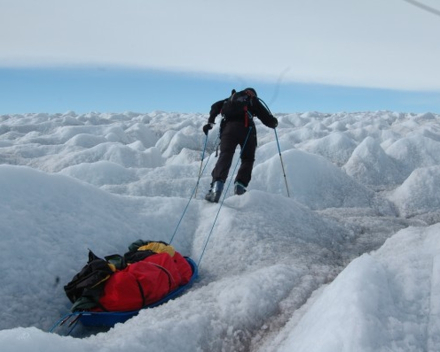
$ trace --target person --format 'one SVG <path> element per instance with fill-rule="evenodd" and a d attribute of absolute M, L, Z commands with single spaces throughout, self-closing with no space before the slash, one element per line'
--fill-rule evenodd
<path fill-rule="evenodd" d="M 220 113 L 223 117 L 220 127 L 220 153 L 215 166 L 211 174 L 212 178 L 211 187 L 205 197 L 206 201 L 218 203 L 231 166 L 236 147 L 240 144 L 241 150 L 241 163 L 234 182 L 234 194 L 239 195 L 244 194 L 251 179 L 251 175 L 255 158 L 255 153 L 257 145 L 257 135 L 253 117 L 258 117 L 265 126 L 272 128 L 277 128 L 278 121 L 261 102 L 254 88 L 247 88 L 237 93 L 234 89 L 230 97 L 216 102 L 211 107 L 208 123 L 203 126 L 203 132 L 208 136 L 208 131 L 212 129 L 215 123 L 216 118 Z"/>

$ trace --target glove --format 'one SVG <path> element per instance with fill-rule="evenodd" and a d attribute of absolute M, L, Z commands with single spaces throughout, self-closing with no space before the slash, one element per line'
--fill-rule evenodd
<path fill-rule="evenodd" d="M 213 124 L 211 123 L 209 123 L 203 126 L 203 131 L 205 135 L 207 135 L 209 130 L 211 130 L 213 128 Z"/>
<path fill-rule="evenodd" d="M 274 117 L 273 116 L 272 124 L 272 128 L 276 128 L 278 125 L 278 120 Z"/>

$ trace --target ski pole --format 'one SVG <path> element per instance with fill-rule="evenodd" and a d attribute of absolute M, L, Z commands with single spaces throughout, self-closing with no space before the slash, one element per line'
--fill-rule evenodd
<path fill-rule="evenodd" d="M 274 129 L 275 135 L 277 143 L 278 150 L 281 164 L 283 172 L 285 183 L 288 197 L 290 198 L 290 194 L 288 186 L 287 179 L 286 175 L 283 161 L 281 151 L 279 142 L 277 132 L 275 127 Z"/>
<path fill-rule="evenodd" d="M 287 179 L 286 175 L 283 161 L 281 153 L 280 146 L 277 133 L 276 128 L 274 128 L 275 135 L 277 143 L 278 150 L 280 158 L 282 168 L 285 182 L 287 193 L 287 194 L 290 199 L 290 194 L 288 186 Z M 272 114 L 269 108 L 265 102 L 262 99 L 258 98 L 258 99 L 266 108 L 269 112 L 271 114 Z"/>
<path fill-rule="evenodd" d="M 202 152 L 200 165 L 196 187 L 194 197 L 198 196 L 197 195 L 197 191 L 199 183 L 201 177 L 202 171 L 203 162 L 207 145 L 208 135 L 208 133 L 207 132 L 204 144 L 204 147 Z"/>

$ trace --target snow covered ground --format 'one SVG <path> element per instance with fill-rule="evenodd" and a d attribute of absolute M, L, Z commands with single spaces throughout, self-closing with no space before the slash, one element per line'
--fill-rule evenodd
<path fill-rule="evenodd" d="M 224 351 L 289 352 L 440 351 L 440 115 L 378 112 L 324 114 L 316 112 L 276 115 L 279 120 L 277 131 L 285 172 L 284 177 L 274 131 L 257 122 L 259 144 L 252 181 L 246 194 L 234 197 L 230 186 L 223 204 L 210 204 L 203 200 L 215 161 L 217 126 L 209 134 L 202 175 L 195 198 L 189 202 L 197 183 L 205 137 L 201 129 L 208 115 L 157 112 L 148 113 L 30 114 L 0 116 L 0 244 L 1 296 L 0 345 L 3 352 L 20 351 L 94 351 Z M 138 316 L 105 332 L 89 331 L 79 325 L 70 337 L 48 332 L 55 322 L 71 308 L 62 288 L 86 262 L 89 247 L 99 256 L 125 252 L 129 244 L 138 239 L 171 241 L 176 249 L 200 263 L 200 279 L 184 295 L 159 307 L 142 311 Z M 285 180 L 291 195 L 289 199 Z"/>

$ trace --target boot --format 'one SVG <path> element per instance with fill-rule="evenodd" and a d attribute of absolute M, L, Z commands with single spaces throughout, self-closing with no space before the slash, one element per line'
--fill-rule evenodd
<path fill-rule="evenodd" d="M 234 194 L 237 195 L 241 195 L 245 193 L 246 192 L 246 188 L 245 187 L 242 183 L 238 182 L 235 182 L 234 187 Z"/>
<path fill-rule="evenodd" d="M 222 193 L 224 185 L 224 182 L 220 180 L 216 180 L 212 185 L 211 188 L 205 197 L 205 200 L 210 201 L 208 202 L 218 203 Z"/>

